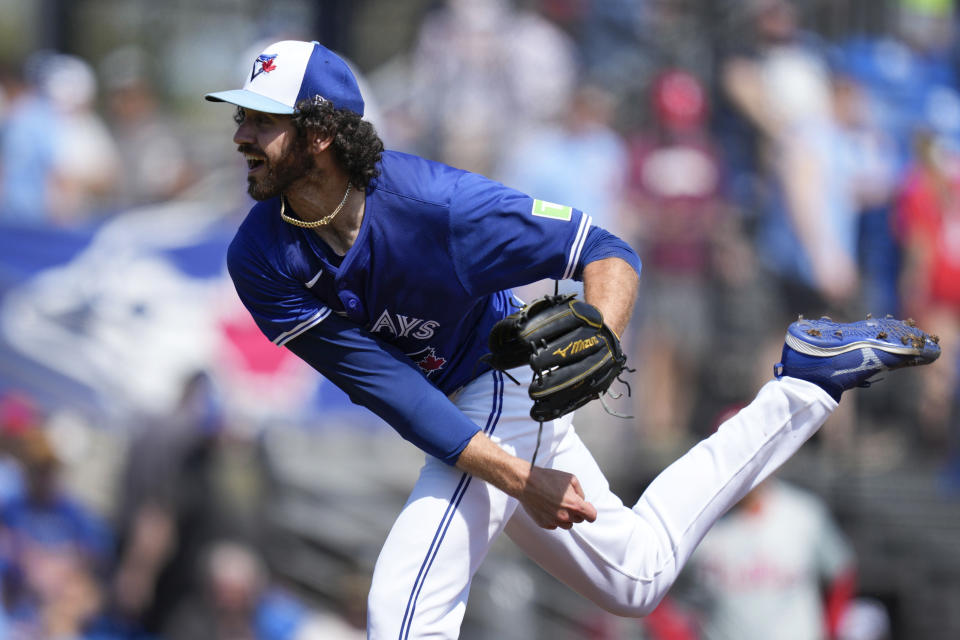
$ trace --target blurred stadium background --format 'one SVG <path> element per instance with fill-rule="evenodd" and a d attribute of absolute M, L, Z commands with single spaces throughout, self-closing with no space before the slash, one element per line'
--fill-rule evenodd
<path fill-rule="evenodd" d="M 960 15 L 950 0 L 170 0 L 0 0 L 0 505 L 0 569 L 3 592 L 0 638 L 361 638 L 365 585 L 380 545 L 423 459 L 386 426 L 260 335 L 237 301 L 223 264 L 226 245 L 249 206 L 229 108 L 203 102 L 202 94 L 239 85 L 252 53 L 280 38 L 316 39 L 347 56 L 362 79 L 368 113 L 388 145 L 492 176 L 544 199 L 575 205 L 637 246 L 644 263 L 643 285 L 627 347 L 632 355 L 634 420 L 616 420 L 591 406 L 578 414 L 577 425 L 628 504 L 657 472 L 754 394 L 776 361 L 786 323 L 801 314 L 853 319 L 868 313 L 909 316 L 943 339 L 943 358 L 927 371 L 900 372 L 868 391 L 849 392 L 842 409 L 779 475 L 821 500 L 849 541 L 857 569 L 850 601 L 871 614 L 833 625 L 835 638 L 943 639 L 960 637 L 960 359 Z M 698 638 L 664 622 L 614 621 L 542 573 L 504 542 L 474 582 L 463 638 Z M 29 501 L 43 491 L 57 498 L 39 507 Z"/>

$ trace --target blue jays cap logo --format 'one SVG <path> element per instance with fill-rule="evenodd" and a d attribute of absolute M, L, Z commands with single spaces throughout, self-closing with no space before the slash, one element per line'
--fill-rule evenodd
<path fill-rule="evenodd" d="M 274 53 L 275 54 L 260 54 L 253 64 L 250 80 L 251 81 L 262 73 L 266 72 L 268 73 L 276 69 L 275 60 L 278 54 Z"/>

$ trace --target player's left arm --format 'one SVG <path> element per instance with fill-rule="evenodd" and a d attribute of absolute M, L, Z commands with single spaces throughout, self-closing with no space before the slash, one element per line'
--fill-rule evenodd
<path fill-rule="evenodd" d="M 479 297 L 544 279 L 583 279 L 585 265 L 609 258 L 619 258 L 639 275 L 640 261 L 635 251 L 623 240 L 593 224 L 590 216 L 576 208 L 541 201 L 477 175 L 465 173 L 458 181 L 450 201 L 449 244 L 455 275 L 468 294 Z M 599 277 L 593 285 L 595 298 L 605 305 L 595 287 L 606 279 Z M 621 315 L 611 305 L 607 305 L 612 316 Z M 636 295 L 628 283 L 627 298 Z M 601 274 L 613 275 L 604 267 Z"/>
<path fill-rule="evenodd" d="M 584 281 L 584 300 L 600 309 L 605 323 L 620 338 L 630 319 L 636 298 L 641 266 L 639 256 L 628 244 L 613 234 L 599 227 L 592 227 L 587 234 L 579 261 L 572 278 Z"/>
<path fill-rule="evenodd" d="M 587 263 L 583 269 L 584 297 L 587 302 L 597 307 L 601 312 L 605 323 L 618 337 L 622 336 L 630 319 L 636 298 L 639 279 L 639 275 L 635 267 L 621 257 L 608 257 Z"/>

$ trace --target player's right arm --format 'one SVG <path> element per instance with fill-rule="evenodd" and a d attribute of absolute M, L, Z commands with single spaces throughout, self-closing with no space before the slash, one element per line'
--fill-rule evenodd
<path fill-rule="evenodd" d="M 403 437 L 431 455 L 487 482 L 519 500 L 526 510 L 540 526 L 547 528 L 569 528 L 575 523 L 596 519 L 596 509 L 585 501 L 583 491 L 576 477 L 566 472 L 531 466 L 529 462 L 508 453 L 492 441 L 441 392 L 416 371 L 412 363 L 391 345 L 381 341 L 364 329 L 332 314 L 320 324 L 286 343 L 287 347 L 350 395 L 353 401 L 371 410 L 394 428 Z"/>
<path fill-rule="evenodd" d="M 353 402 L 370 410 L 396 430 L 400 435 L 427 453 L 451 465 L 455 463 L 462 451 L 480 429 L 445 396 L 415 369 L 415 365 L 393 346 L 380 340 L 361 327 L 332 313 L 323 322 L 299 335 L 284 345 L 347 394 Z"/>
<path fill-rule="evenodd" d="M 518 500 L 527 512 L 539 526 L 549 529 L 561 528 L 570 529 L 573 524 L 585 521 L 593 522 L 597 516 L 596 508 L 585 500 L 584 492 L 576 476 L 562 471 L 533 466 L 530 462 L 511 455 L 490 440 L 485 434 L 478 432 L 460 454 L 456 464 L 458 468 L 490 483 Z"/>
<path fill-rule="evenodd" d="M 529 462 L 509 454 L 492 441 L 440 391 L 426 380 L 403 354 L 364 329 L 332 313 L 320 323 L 284 344 L 349 395 L 354 402 L 370 409 L 421 450 L 489 483 L 519 500 L 526 510 L 540 526 L 547 528 L 569 528 L 575 523 L 596 519 L 596 510 L 588 503 L 576 477 L 566 472 L 531 466 Z"/>

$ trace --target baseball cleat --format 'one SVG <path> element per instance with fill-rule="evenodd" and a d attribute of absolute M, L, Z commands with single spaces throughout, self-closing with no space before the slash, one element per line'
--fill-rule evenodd
<path fill-rule="evenodd" d="M 869 387 L 873 376 L 883 371 L 928 364 L 936 360 L 940 354 L 939 339 L 918 329 L 912 320 L 898 320 L 890 316 L 879 320 L 868 316 L 866 320 L 850 323 L 838 323 L 825 316 L 814 321 L 802 318 L 790 325 L 787 332 L 780 362 L 773 366 L 776 379 L 786 376 L 807 380 L 820 386 L 838 400 L 843 391 L 856 387 Z"/>

